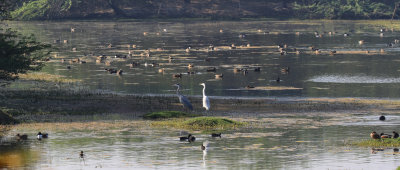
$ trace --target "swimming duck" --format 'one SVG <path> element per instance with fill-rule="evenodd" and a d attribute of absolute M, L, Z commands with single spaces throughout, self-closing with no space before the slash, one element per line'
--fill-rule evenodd
<path fill-rule="evenodd" d="M 81 158 L 84 158 L 84 152 L 82 150 L 79 154 L 80 159 Z"/>
<path fill-rule="evenodd" d="M 257 67 L 253 70 L 256 72 L 260 72 L 261 70 L 261 68 L 259 67 Z"/>
<path fill-rule="evenodd" d="M 276 80 L 276 81 L 278 84 L 281 80 L 279 76 Z"/>
<path fill-rule="evenodd" d="M 193 135 L 189 134 L 188 139 L 189 142 L 194 142 L 196 139 Z"/>
<path fill-rule="evenodd" d="M 223 78 L 223 74 L 216 74 L 215 77 L 217 79 L 219 79 Z"/>
<path fill-rule="evenodd" d="M 41 132 L 40 131 L 37 135 L 37 139 L 40 140 L 44 137 L 43 136 Z"/>
<path fill-rule="evenodd" d="M 122 75 L 123 71 L 124 70 L 120 69 L 115 73 L 118 75 Z"/>
<path fill-rule="evenodd" d="M 397 132 L 393 131 L 393 136 L 391 137 L 395 139 L 399 137 L 399 134 Z"/>
<path fill-rule="evenodd" d="M 385 115 L 384 117 L 383 115 L 379 117 L 379 120 L 384 121 L 385 121 L 386 117 L 385 119 Z"/>
<path fill-rule="evenodd" d="M 378 134 L 374 131 L 370 134 L 370 137 L 373 139 L 380 139 L 380 135 Z"/>
<path fill-rule="evenodd" d="M 189 69 L 194 67 L 194 64 L 188 64 L 188 67 Z"/>
<path fill-rule="evenodd" d="M 173 78 L 182 78 L 182 74 L 180 73 L 178 74 L 173 74 Z"/>
<path fill-rule="evenodd" d="M 16 136 L 17 140 L 27 140 L 28 139 L 28 135 L 24 134 L 24 135 L 17 134 Z"/>
<path fill-rule="evenodd" d="M 244 88 L 249 89 L 255 88 L 256 87 L 248 85 Z"/>
<path fill-rule="evenodd" d="M 392 135 L 388 135 L 388 134 L 381 133 L 380 136 L 382 138 L 392 138 Z"/>
<path fill-rule="evenodd" d="M 215 67 L 211 67 L 207 69 L 207 72 L 216 72 L 216 68 Z"/>
<path fill-rule="evenodd" d="M 221 133 L 217 134 L 218 133 L 212 133 L 211 136 L 214 137 L 220 137 L 221 139 Z"/>

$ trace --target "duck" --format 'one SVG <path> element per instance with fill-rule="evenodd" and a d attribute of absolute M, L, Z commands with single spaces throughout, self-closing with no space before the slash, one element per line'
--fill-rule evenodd
<path fill-rule="evenodd" d="M 212 133 L 211 136 L 214 137 L 220 137 L 221 139 L 221 133 L 217 134 L 218 133 Z"/>
<path fill-rule="evenodd" d="M 79 154 L 80 159 L 81 158 L 84 158 L 84 152 L 82 150 Z"/>
<path fill-rule="evenodd" d="M 242 70 L 238 68 L 234 68 L 233 71 L 234 73 L 238 73 Z"/>
<path fill-rule="evenodd" d="M 276 81 L 278 84 L 281 80 L 279 76 L 276 80 Z"/>
<path fill-rule="evenodd" d="M 259 67 L 257 67 L 253 70 L 256 72 L 260 72 L 261 70 L 261 68 Z"/>
<path fill-rule="evenodd" d="M 20 135 L 19 132 L 16 136 L 17 140 L 27 140 L 28 139 L 28 135 L 24 134 L 25 135 Z"/>
<path fill-rule="evenodd" d="M 281 68 L 281 73 L 289 73 L 290 69 L 289 67 L 283 67 L 285 68 Z"/>
<path fill-rule="evenodd" d="M 118 75 L 122 75 L 123 71 L 124 70 L 120 69 L 115 73 Z"/>
<path fill-rule="evenodd" d="M 208 141 L 204 141 L 201 146 L 201 150 L 205 151 L 209 148 L 208 147 L 209 142 Z"/>
<path fill-rule="evenodd" d="M 188 64 L 188 67 L 189 69 L 194 67 L 194 64 Z"/>
<path fill-rule="evenodd" d="M 215 77 L 216 79 L 220 79 L 223 78 L 224 75 L 222 74 L 216 74 Z"/>
<path fill-rule="evenodd" d="M 207 72 L 216 72 L 216 68 L 215 67 L 211 67 L 207 69 Z"/>
<path fill-rule="evenodd" d="M 186 137 L 180 137 L 180 141 L 186 141 L 186 140 L 190 142 L 194 142 L 195 141 L 195 137 L 191 134 L 187 134 L 189 135 Z"/>
<path fill-rule="evenodd" d="M 364 44 L 364 40 L 359 40 L 358 44 L 359 42 L 359 46 L 360 45 Z"/>
<path fill-rule="evenodd" d="M 381 133 L 380 136 L 382 138 L 392 138 L 392 135 L 388 135 L 388 134 Z"/>
<path fill-rule="evenodd" d="M 384 121 L 386 120 L 385 115 L 384 117 L 383 115 L 379 117 L 379 120 Z"/>
<path fill-rule="evenodd" d="M 380 135 L 378 134 L 374 131 L 370 134 L 370 137 L 373 139 L 380 139 Z"/>
<path fill-rule="evenodd" d="M 256 88 L 254 86 L 248 85 L 244 88 L 249 89 Z"/>
<path fill-rule="evenodd" d="M 399 135 L 397 132 L 394 131 L 392 132 L 393 134 L 392 138 L 396 139 L 397 137 L 398 139 Z"/>
<path fill-rule="evenodd" d="M 331 52 L 330 50 L 330 55 L 333 55 L 337 53 L 337 51 L 333 50 Z"/>
<path fill-rule="evenodd" d="M 40 140 L 44 137 L 43 136 L 41 132 L 40 131 L 37 135 L 37 139 Z"/>
<path fill-rule="evenodd" d="M 188 136 L 188 140 L 190 143 L 195 141 L 196 139 L 193 135 L 189 134 Z"/>
<path fill-rule="evenodd" d="M 182 78 L 182 74 L 180 73 L 176 74 L 173 74 L 173 78 Z"/>

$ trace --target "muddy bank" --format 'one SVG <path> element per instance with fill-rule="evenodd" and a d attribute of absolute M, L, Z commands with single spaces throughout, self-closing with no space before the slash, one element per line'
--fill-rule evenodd
<path fill-rule="evenodd" d="M 112 117 L 116 115 L 125 115 L 131 118 L 140 118 L 144 113 L 167 110 L 174 110 L 187 111 L 180 104 L 178 98 L 174 95 L 130 95 L 106 93 L 99 93 L 84 91 L 70 91 L 56 90 L 52 91 L 36 90 L 9 90 L 1 90 L 0 101 L 0 107 L 7 110 L 10 115 L 17 119 L 24 121 L 30 120 L 34 117 L 40 117 L 44 120 L 50 119 L 54 119 L 50 117 L 71 116 L 85 116 L 94 118 L 98 115 L 104 115 Z M 369 112 L 375 110 L 379 112 L 396 112 L 400 107 L 400 101 L 394 100 L 369 99 L 347 98 L 239 98 L 226 98 L 209 96 L 211 103 L 211 110 L 207 113 L 202 107 L 201 96 L 188 96 L 194 107 L 194 113 L 225 115 L 237 113 L 256 114 L 281 113 L 327 112 L 351 111 L 364 112 Z M 127 117 L 120 117 L 123 119 Z"/>

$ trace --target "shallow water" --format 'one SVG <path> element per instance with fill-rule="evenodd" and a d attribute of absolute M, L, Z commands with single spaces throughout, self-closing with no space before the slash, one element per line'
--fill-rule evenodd
<path fill-rule="evenodd" d="M 399 98 L 400 94 L 398 70 L 400 44 L 387 45 L 396 39 L 400 39 L 400 31 L 388 29 L 381 37 L 379 31 L 382 26 L 365 21 L 265 21 L 215 22 L 209 21 L 187 22 L 128 22 L 72 21 L 70 22 L 11 22 L 9 25 L 25 33 L 35 33 L 39 40 L 51 43 L 58 48 L 53 52 L 53 58 L 42 71 L 53 74 L 59 74 L 71 78 L 83 80 L 82 85 L 91 89 L 122 93 L 151 94 L 173 94 L 175 89 L 171 85 L 178 82 L 183 86 L 185 95 L 201 95 L 201 87 L 198 83 L 206 82 L 208 96 L 280 96 L 303 97 L 382 97 Z M 248 85 L 257 87 L 280 86 L 299 88 L 296 90 L 249 90 L 244 87 Z M 106 68 L 123 69 L 123 76 L 118 76 L 105 72 Z M 95 62 L 96 56 L 107 55 L 110 65 Z M 277 45 L 288 44 L 288 55 L 280 55 Z M 85 64 L 69 63 L 69 59 L 80 58 L 88 62 Z M 113 58 L 118 54 L 127 55 L 130 49 L 134 56 L 123 59 Z M 247 69 L 249 74 L 234 73 L 234 68 Z M 323 52 L 317 55 L 309 49 L 311 45 Z M 146 49 L 150 49 L 150 57 L 140 56 Z M 142 65 L 131 68 L 127 65 L 136 61 Z M 218 49 L 213 51 L 206 51 L 211 43 Z M 217 72 L 206 72 L 208 67 L 217 67 Z M 232 45 L 245 47 L 230 50 L 226 47 Z M 183 73 L 182 78 L 172 78 L 172 74 Z M 298 49 L 304 53 L 298 55 L 293 52 L 293 47 Z M 328 55 L 330 50 L 335 50 L 339 53 L 335 55 Z M 215 79 L 215 74 L 223 74 L 223 79 Z M 314 31 L 316 31 L 323 36 L 319 38 L 315 38 Z M 145 66 L 145 64 L 158 63 L 157 67 Z M 289 72 L 282 72 L 281 68 L 290 67 Z M 71 27 L 77 28 L 74 33 L 69 32 Z M 184 52 L 189 46 L 193 48 L 188 52 Z M 189 69 L 187 64 L 194 64 L 193 68 Z M 164 68 L 164 73 L 159 73 L 159 68 Z M 350 33 L 349 37 L 344 37 L 343 33 Z M 260 66 L 261 72 L 253 71 Z M 282 80 L 278 83 L 275 81 L 278 77 Z M 359 40 L 364 40 L 363 44 L 359 45 Z M 385 53 L 380 53 L 379 49 L 384 49 Z M 66 63 L 61 63 L 61 59 L 66 59 Z M 62 42 L 52 43 L 58 39 Z M 195 72 L 189 76 L 187 72 Z M 62 41 L 68 39 L 68 44 Z M 112 43 L 112 48 L 106 47 Z M 169 61 L 169 55 L 174 59 Z M 372 51 L 367 55 L 366 50 Z M 329 31 L 336 34 L 329 35 Z M 70 71 L 66 66 L 71 66 Z M 136 44 L 136 48 L 131 47 Z M 76 47 L 76 51 L 71 50 Z"/>
<path fill-rule="evenodd" d="M 293 117 L 289 118 L 283 115 L 267 115 L 255 117 L 254 120 L 246 119 L 255 125 L 251 128 L 245 128 L 222 132 L 222 138 L 211 138 L 209 134 L 194 131 L 190 132 L 196 136 L 196 143 L 180 142 L 178 137 L 189 132 L 176 130 L 155 129 L 146 125 L 139 121 L 120 121 L 97 124 L 102 128 L 96 128 L 96 122 L 52 124 L 40 123 L 32 125 L 18 125 L 9 131 L 9 136 L 3 141 L 14 141 L 11 137 L 17 133 L 27 133 L 30 137 L 29 141 L 18 142 L 10 146 L 5 142 L 0 145 L 0 167 L 38 169 L 94 169 L 98 168 L 111 169 L 239 169 L 377 169 L 383 166 L 387 169 L 395 169 L 399 164 L 399 154 L 394 152 L 392 148 L 386 148 L 382 151 L 372 152 L 371 148 L 350 146 L 351 142 L 368 139 L 371 129 L 388 133 L 400 127 L 397 116 L 387 116 L 387 122 L 377 121 L 377 116 L 369 116 L 353 117 L 346 114 L 338 114 L 332 113 L 313 117 L 307 116 Z M 50 133 L 49 138 L 38 141 L 33 136 L 39 128 Z M 205 141 L 209 141 L 209 146 L 205 154 L 199 146 Z M 85 153 L 84 159 L 78 158 L 81 150 Z M 286 127 L 284 122 L 288 122 Z"/>

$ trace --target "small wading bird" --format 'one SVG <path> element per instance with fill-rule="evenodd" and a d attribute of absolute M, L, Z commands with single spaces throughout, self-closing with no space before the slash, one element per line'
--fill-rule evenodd
<path fill-rule="evenodd" d="M 207 111 L 210 109 L 210 102 L 208 96 L 206 96 L 205 91 L 206 87 L 205 83 L 201 83 L 200 85 L 203 86 L 203 96 L 202 100 L 203 106 Z"/>
<path fill-rule="evenodd" d="M 176 92 L 179 99 L 179 103 L 180 101 L 181 105 L 182 103 L 184 108 L 188 108 L 189 110 L 193 110 L 193 107 L 189 100 L 184 96 L 180 94 L 179 89 L 180 91 L 180 84 L 175 84 L 172 86 L 177 86 L 177 88 Z"/>

